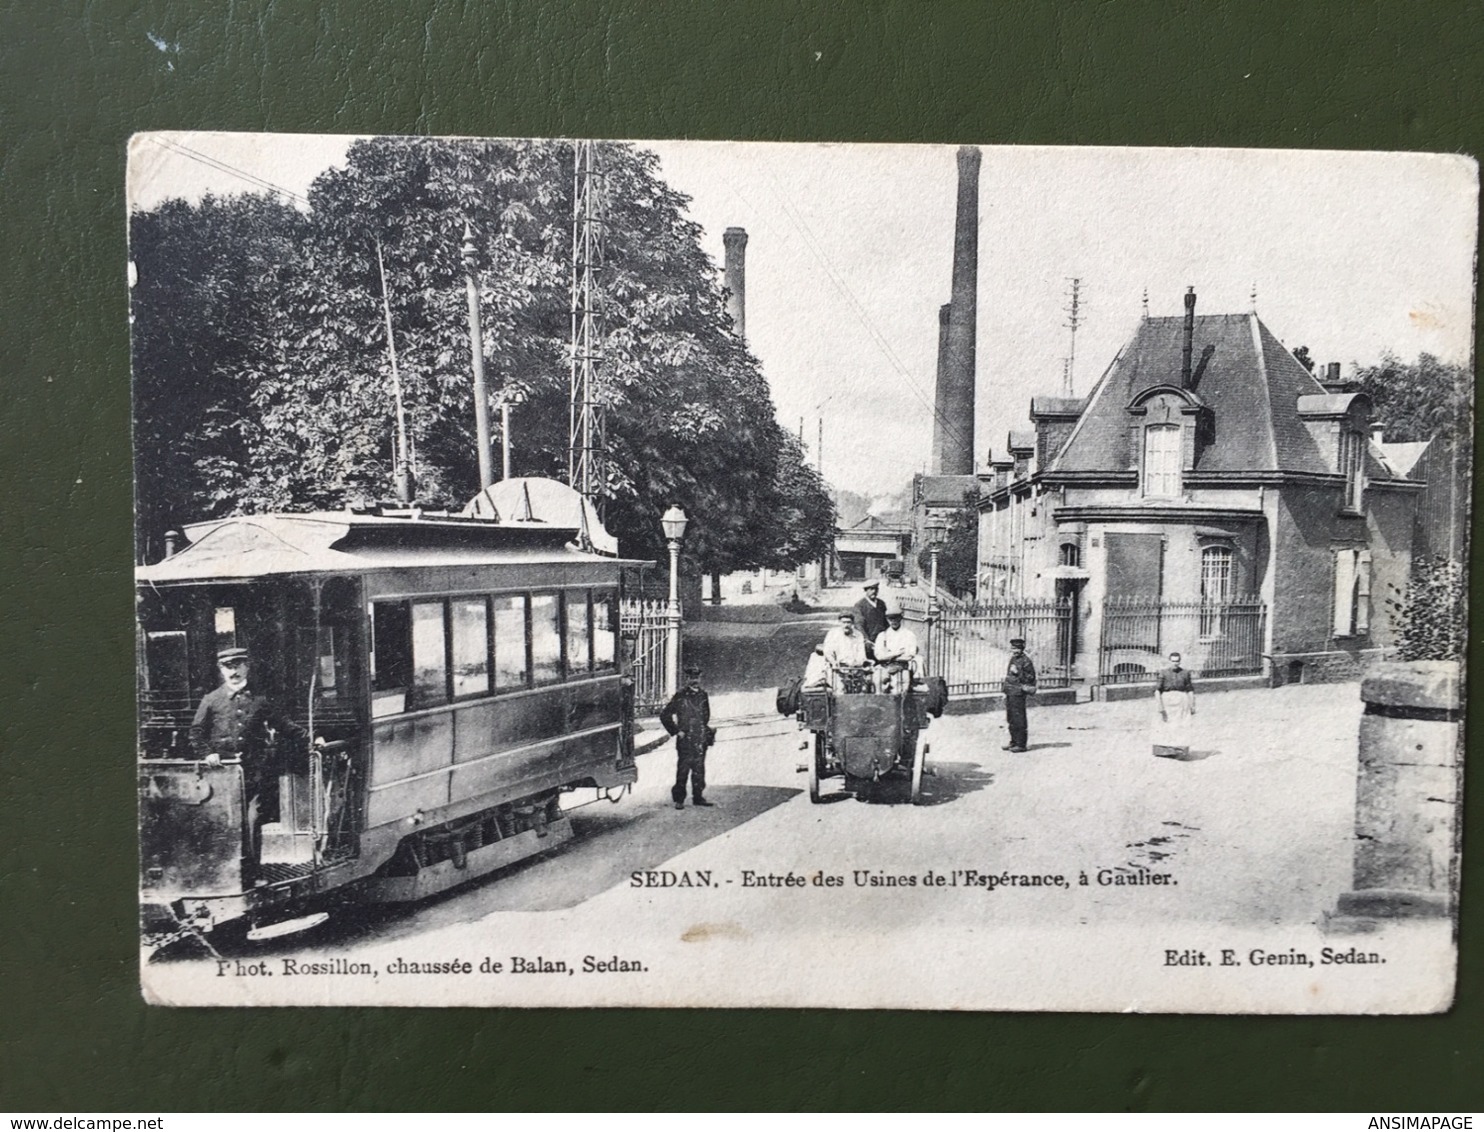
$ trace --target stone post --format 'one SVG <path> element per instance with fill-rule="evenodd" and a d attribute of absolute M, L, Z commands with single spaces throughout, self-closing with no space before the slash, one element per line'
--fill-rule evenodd
<path fill-rule="evenodd" d="M 1360 724 L 1353 888 L 1340 896 L 1337 910 L 1341 917 L 1371 919 L 1453 915 L 1457 899 L 1462 773 L 1462 706 L 1459 664 L 1452 661 L 1391 662 L 1377 666 L 1361 685 L 1365 711 Z"/>

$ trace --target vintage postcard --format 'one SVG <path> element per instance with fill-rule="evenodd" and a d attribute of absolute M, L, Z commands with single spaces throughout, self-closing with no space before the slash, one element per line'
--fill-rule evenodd
<path fill-rule="evenodd" d="M 1437 154 L 596 141 L 150 133 L 131 140 L 128 205 L 135 465 L 142 992 L 155 1004 L 800 1007 L 1259 1013 L 1423 1013 L 1448 1009 L 1455 983 L 1477 182 L 1474 160 Z"/>

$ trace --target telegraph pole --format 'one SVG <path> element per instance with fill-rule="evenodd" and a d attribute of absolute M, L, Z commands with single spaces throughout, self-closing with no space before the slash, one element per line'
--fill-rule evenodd
<path fill-rule="evenodd" d="M 478 464 L 481 488 L 489 488 L 494 482 L 492 461 L 488 398 L 485 378 L 480 309 L 480 296 L 477 278 L 476 249 L 470 224 L 466 220 L 462 250 L 462 259 L 466 275 L 466 287 L 468 300 Z"/>
<path fill-rule="evenodd" d="M 1070 332 L 1069 353 L 1065 361 L 1063 385 L 1063 395 L 1069 398 L 1074 395 L 1075 338 L 1080 321 L 1080 278 L 1070 278 L 1070 300 L 1067 308 L 1068 318 L 1066 325 Z"/>

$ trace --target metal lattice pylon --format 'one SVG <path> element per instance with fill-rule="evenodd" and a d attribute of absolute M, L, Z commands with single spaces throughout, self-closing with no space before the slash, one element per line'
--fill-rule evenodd
<path fill-rule="evenodd" d="M 598 277 L 604 261 L 606 216 L 606 187 L 598 147 L 593 141 L 580 141 L 575 144 L 573 240 L 572 244 L 569 475 L 569 484 L 595 505 L 601 517 L 607 476 L 604 407 L 600 390 L 603 331 L 601 286 Z"/>

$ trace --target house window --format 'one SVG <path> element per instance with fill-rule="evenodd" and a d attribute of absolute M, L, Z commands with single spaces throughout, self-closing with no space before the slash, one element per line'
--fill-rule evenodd
<path fill-rule="evenodd" d="M 1353 431 L 1344 431 L 1340 438 L 1340 470 L 1345 478 L 1345 483 L 1342 510 L 1352 513 L 1359 513 L 1363 510 L 1364 476 L 1364 456 L 1366 440 L 1363 434 Z"/>
<path fill-rule="evenodd" d="M 1075 543 L 1063 543 L 1060 549 L 1060 564 L 1069 567 L 1080 567 L 1080 547 Z"/>
<path fill-rule="evenodd" d="M 1333 631 L 1335 637 L 1347 637 L 1367 634 L 1369 629 L 1371 575 L 1371 555 L 1368 550 L 1347 548 L 1335 551 Z"/>
<path fill-rule="evenodd" d="M 1181 426 L 1173 424 L 1150 425 L 1145 429 L 1143 495 L 1153 497 L 1174 497 L 1179 495 L 1182 447 Z"/>
<path fill-rule="evenodd" d="M 1233 554 L 1231 548 L 1224 546 L 1209 546 L 1202 549 L 1201 566 L 1201 586 L 1200 635 L 1205 638 L 1222 636 L 1227 604 L 1233 600 L 1234 587 Z"/>

